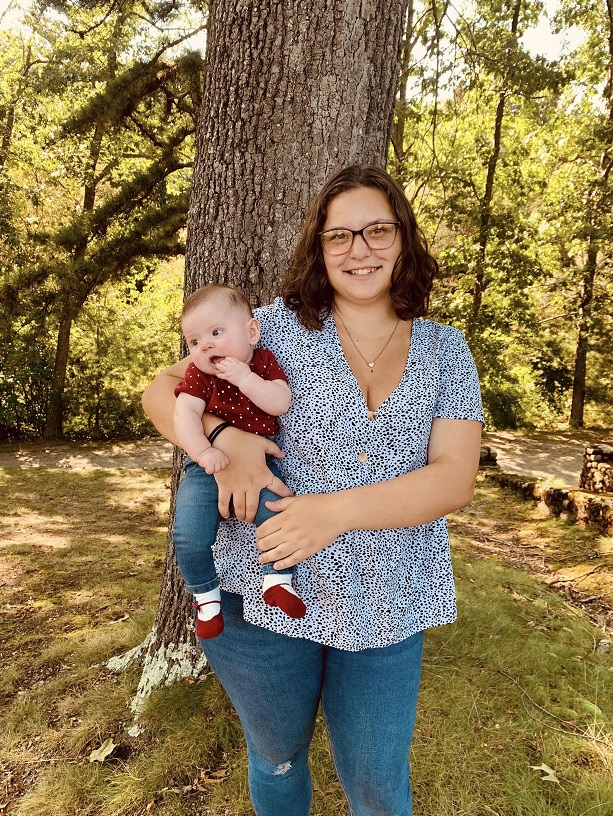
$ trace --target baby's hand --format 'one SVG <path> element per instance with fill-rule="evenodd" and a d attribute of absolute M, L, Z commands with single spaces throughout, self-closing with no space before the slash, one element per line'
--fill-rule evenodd
<path fill-rule="evenodd" d="M 220 378 L 229 382 L 239 388 L 241 384 L 251 372 L 251 370 L 248 364 L 233 357 L 225 357 L 215 364 L 216 373 Z"/>
<path fill-rule="evenodd" d="M 211 447 L 202 453 L 198 460 L 198 464 L 205 470 L 207 474 L 213 474 L 222 470 L 230 463 L 227 457 L 221 450 Z"/>

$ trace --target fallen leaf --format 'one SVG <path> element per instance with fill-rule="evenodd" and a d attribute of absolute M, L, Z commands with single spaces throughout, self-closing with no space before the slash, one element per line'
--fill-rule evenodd
<path fill-rule="evenodd" d="M 115 748 L 117 747 L 111 738 L 107 738 L 99 749 L 92 750 L 89 757 L 90 762 L 98 761 L 103 763 L 107 757 L 111 755 Z"/>
<path fill-rule="evenodd" d="M 540 766 L 530 766 L 531 769 L 541 771 L 545 774 L 541 777 L 541 781 L 551 781 L 560 784 L 554 770 L 552 769 L 543 762 Z"/>
<path fill-rule="evenodd" d="M 228 772 L 227 768 L 223 768 L 210 772 L 202 772 L 201 778 L 212 779 L 221 778 L 225 778 Z"/>
<path fill-rule="evenodd" d="M 222 765 L 221 767 L 214 771 L 208 768 L 200 772 L 200 781 L 206 784 L 213 782 L 222 782 L 228 775 L 228 765 Z"/>
<path fill-rule="evenodd" d="M 223 782 L 227 778 L 228 772 L 227 766 L 223 766 L 220 768 L 215 770 L 207 769 L 201 771 L 200 781 L 204 784 L 215 784 Z"/>

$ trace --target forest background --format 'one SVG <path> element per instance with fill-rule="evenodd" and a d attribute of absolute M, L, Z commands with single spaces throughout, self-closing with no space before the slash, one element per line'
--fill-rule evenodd
<path fill-rule="evenodd" d="M 31 437 L 134 438 L 152 432 L 140 406 L 140 392 L 160 368 L 177 360 L 187 214 L 196 118 L 201 93 L 206 5 L 200 0 L 45 1 L 4 4 L 0 19 L 0 439 Z M 430 309 L 433 317 L 465 331 L 478 365 L 490 428 L 573 426 L 609 427 L 613 424 L 611 348 L 612 335 L 613 4 L 611 0 L 562 0 L 555 6 L 534 0 L 471 0 L 460 7 L 444 0 L 413 0 L 409 3 L 388 168 L 402 184 L 442 268 Z M 538 33 L 549 28 L 556 38 L 540 39 Z"/>

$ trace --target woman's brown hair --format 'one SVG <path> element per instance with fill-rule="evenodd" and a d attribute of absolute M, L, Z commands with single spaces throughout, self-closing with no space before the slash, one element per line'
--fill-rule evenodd
<path fill-rule="evenodd" d="M 307 328 L 319 331 L 332 308 L 334 292 L 328 281 L 319 234 L 323 229 L 330 201 L 342 193 L 358 188 L 373 188 L 384 193 L 400 225 L 401 251 L 393 271 L 390 295 L 397 317 L 404 320 L 426 314 L 434 276 L 438 271 L 438 263 L 429 252 L 426 239 L 418 225 L 411 207 L 403 191 L 381 167 L 363 165 L 352 165 L 343 169 L 328 180 L 308 211 L 295 248 L 292 254 L 283 287 L 283 298 L 286 305 L 297 313 L 298 319 Z"/>

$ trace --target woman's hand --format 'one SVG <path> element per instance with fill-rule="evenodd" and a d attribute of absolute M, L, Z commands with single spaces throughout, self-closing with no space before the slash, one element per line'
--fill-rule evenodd
<path fill-rule="evenodd" d="M 278 514 L 256 528 L 257 548 L 264 551 L 259 557 L 260 563 L 273 563 L 274 569 L 282 569 L 294 566 L 332 543 L 346 529 L 339 519 L 338 494 L 309 494 L 297 497 L 285 498 L 272 502 L 266 502 L 266 506 Z"/>
<path fill-rule="evenodd" d="M 222 470 L 214 474 L 218 487 L 218 506 L 221 516 L 227 519 L 230 515 L 230 505 L 231 501 L 237 519 L 250 522 L 254 520 L 258 507 L 260 491 L 266 486 L 273 492 L 282 497 L 292 496 L 291 490 L 282 482 L 278 478 L 274 478 L 266 463 L 266 454 L 282 459 L 283 454 L 277 445 L 267 438 L 229 426 L 215 440 L 215 447 L 223 451 L 230 463 Z"/>

